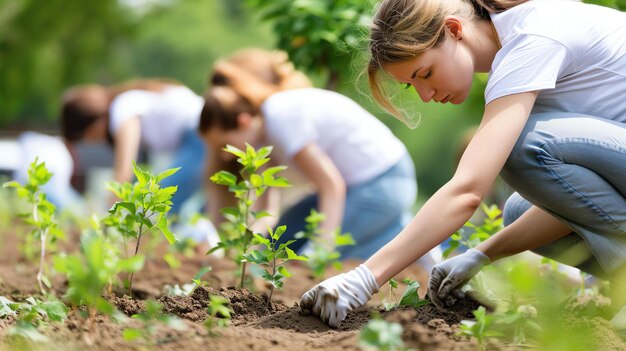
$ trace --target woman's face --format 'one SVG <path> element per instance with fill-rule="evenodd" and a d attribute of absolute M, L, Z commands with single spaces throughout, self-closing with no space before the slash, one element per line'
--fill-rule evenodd
<path fill-rule="evenodd" d="M 423 54 L 413 59 L 397 63 L 386 64 L 383 69 L 398 81 L 413 87 L 424 102 L 434 101 L 444 103 L 450 102 L 454 104 L 461 104 L 467 97 L 470 90 L 474 73 L 474 59 L 464 42 L 448 34 L 443 43 L 438 47 L 429 49 Z"/>
<path fill-rule="evenodd" d="M 260 117 L 255 118 L 251 117 L 246 117 L 251 119 L 242 124 L 237 128 L 227 130 L 216 126 L 208 130 L 204 135 L 204 139 L 211 149 L 212 151 L 217 152 L 222 161 L 229 161 L 236 157 L 235 156 L 222 150 L 227 145 L 231 145 L 241 150 L 246 150 L 246 143 L 250 144 L 254 146 L 259 143 L 259 140 L 261 132 Z"/>

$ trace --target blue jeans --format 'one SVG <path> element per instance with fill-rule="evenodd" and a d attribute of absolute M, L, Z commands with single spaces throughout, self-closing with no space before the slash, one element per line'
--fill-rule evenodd
<path fill-rule="evenodd" d="M 369 181 L 348 187 L 346 197 L 345 209 L 341 228 L 343 233 L 350 233 L 356 242 L 355 246 L 343 246 L 338 248 L 342 259 L 351 258 L 366 259 L 392 239 L 406 226 L 412 217 L 411 209 L 416 199 L 417 187 L 413 162 L 409 155 L 405 154 L 401 160 L 384 173 Z M 305 219 L 310 213 L 311 209 L 317 209 L 318 195 L 314 194 L 306 197 L 287 210 L 278 221 L 279 225 L 287 225 L 287 231 L 281 238 L 281 242 L 293 239 L 295 234 L 305 228 Z M 298 240 L 289 247 L 297 251 L 305 244 L 305 240 Z"/>
<path fill-rule="evenodd" d="M 170 177 L 164 179 L 161 183 L 162 187 L 174 186 L 177 185 L 178 189 L 172 199 L 173 204 L 171 209 L 170 214 L 178 214 L 183 203 L 193 195 L 197 191 L 202 191 L 202 187 L 204 176 L 206 157 L 206 148 L 204 143 L 195 129 L 189 129 L 183 136 L 180 144 L 174 155 L 172 163 L 168 168 L 182 167 L 181 169 Z"/>
<path fill-rule="evenodd" d="M 572 228 L 573 233 L 534 251 L 540 254 L 579 268 L 601 277 L 607 277 L 626 263 L 626 124 L 591 116 L 571 113 L 551 113 L 532 114 L 500 174 L 504 180 L 519 193 L 510 197 L 504 208 L 504 224 L 512 223 L 533 204 L 541 208 Z"/>

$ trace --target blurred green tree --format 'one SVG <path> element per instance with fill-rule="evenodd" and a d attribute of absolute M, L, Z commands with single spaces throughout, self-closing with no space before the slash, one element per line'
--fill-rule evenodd
<path fill-rule="evenodd" d="M 51 1 L 23 0 L 0 0 L 0 122 L 4 123 L 15 120 L 19 117 L 51 114 L 52 99 L 58 99 L 58 92 L 65 86 L 83 80 L 96 78 L 93 67 L 106 62 L 110 56 L 108 50 L 120 37 L 130 35 L 133 29 L 132 20 L 116 0 L 85 1 L 79 0 Z"/>
<path fill-rule="evenodd" d="M 258 0 L 248 0 L 248 5 L 260 12 L 260 20 L 272 23 L 274 32 L 277 38 L 276 48 L 286 51 L 291 59 L 298 68 L 306 72 L 316 74 L 324 74 L 326 78 L 326 87 L 333 90 L 337 89 L 341 79 L 346 79 L 350 77 L 349 68 L 353 59 L 353 55 L 357 54 L 367 34 L 367 26 L 371 21 L 375 0 L 276 0 L 272 1 Z"/>

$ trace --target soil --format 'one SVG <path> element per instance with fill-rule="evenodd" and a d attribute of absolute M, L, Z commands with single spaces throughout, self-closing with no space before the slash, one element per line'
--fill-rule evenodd
<path fill-rule="evenodd" d="M 460 301 L 452 309 L 441 309 L 431 304 L 415 309 L 402 307 L 388 312 L 382 308 L 382 298 L 391 298 L 387 287 L 365 306 L 351 312 L 338 328 L 331 329 L 314 316 L 301 316 L 298 304 L 300 296 L 320 280 L 309 275 L 308 269 L 301 265 L 289 265 L 289 271 L 295 275 L 286 279 L 284 289 L 275 291 L 270 306 L 266 309 L 268 286 L 258 278 L 249 290 L 236 288 L 237 278 L 233 273 L 235 266 L 231 261 L 206 256 L 188 257 L 178 254 L 182 266 L 173 270 L 162 259 L 150 259 L 142 271 L 135 274 L 132 298 L 120 290 L 106 298 L 128 317 L 144 310 L 146 299 L 153 298 L 163 304 L 165 312 L 178 316 L 184 325 L 184 330 L 160 326 L 149 341 L 125 341 L 122 335 L 125 328 L 142 326 L 138 320 L 132 319 L 122 323 L 101 315 L 87 321 L 74 310 L 64 323 L 52 323 L 40 331 L 52 341 L 45 344 L 15 344 L 10 348 L 5 334 L 9 326 L 14 324 L 12 318 L 0 319 L 0 350 L 116 350 L 210 350 L 214 351 L 247 350 L 364 350 L 359 345 L 359 330 L 376 314 L 386 320 L 401 324 L 403 328 L 402 338 L 406 347 L 416 350 L 479 350 L 476 340 L 456 335 L 461 320 L 472 318 L 472 313 L 480 304 L 470 297 Z M 37 264 L 23 260 L 17 248 L 17 239 L 13 233 L 0 233 L 2 244 L 0 255 L 0 295 L 15 301 L 22 301 L 29 296 L 40 297 L 35 280 Z M 598 317 L 586 318 L 580 314 L 573 314 L 567 323 L 584 323 L 595 334 L 593 340 L 600 340 L 604 347 L 598 349 L 591 340 L 585 349 L 626 350 L 626 345 L 614 333 L 606 320 Z M 210 334 L 203 322 L 208 318 L 207 309 L 209 295 L 219 295 L 229 300 L 233 315 L 228 327 L 219 329 L 217 335 Z M 202 278 L 207 284 L 198 288 L 189 296 L 171 296 L 164 293 L 164 285 L 185 284 L 203 267 L 210 265 L 213 269 Z M 410 266 L 398 275 L 395 279 L 412 278 L 425 287 L 428 275 L 417 266 Z M 67 282 L 58 274 L 51 279 L 55 296 L 63 296 Z M 487 350 L 517 350 L 521 348 L 490 340 Z M 362 262 L 350 261 L 344 263 L 343 271 L 356 266 Z M 572 303 L 572 309 L 583 312 L 585 303 Z M 78 242 L 76 232 L 67 242 Z M 600 302 L 593 308 L 603 308 L 605 302 Z M 327 277 L 337 273 L 329 270 Z"/>

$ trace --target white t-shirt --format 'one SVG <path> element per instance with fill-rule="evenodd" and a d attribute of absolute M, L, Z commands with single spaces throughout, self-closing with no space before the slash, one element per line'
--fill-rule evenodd
<path fill-rule="evenodd" d="M 337 167 L 348 185 L 352 185 L 367 181 L 383 173 L 397 163 L 406 152 L 404 145 L 398 140 L 386 126 L 354 101 L 338 93 L 321 89 L 307 88 L 276 93 L 266 100 L 261 107 L 265 122 L 268 142 L 275 147 L 273 154 L 282 164 L 289 164 L 295 155 L 307 145 L 314 142 L 328 155 Z"/>
<path fill-rule="evenodd" d="M 491 16 L 502 45 L 493 61 L 485 94 L 486 104 L 502 96 L 523 92 L 540 90 L 532 113 L 557 111 L 583 113 L 626 123 L 626 13 L 599 6 L 570 1 L 553 1 L 543 0 L 524 3 L 502 13 Z"/>
<path fill-rule="evenodd" d="M 110 108 L 110 130 L 113 136 L 128 119 L 139 116 L 141 127 L 141 142 L 151 151 L 172 151 L 178 146 L 184 133 L 190 129 L 196 128 L 199 122 L 200 114 L 205 101 L 188 88 L 181 86 L 172 86 L 158 92 L 139 90 L 131 90 L 118 95 L 112 102 Z"/>

